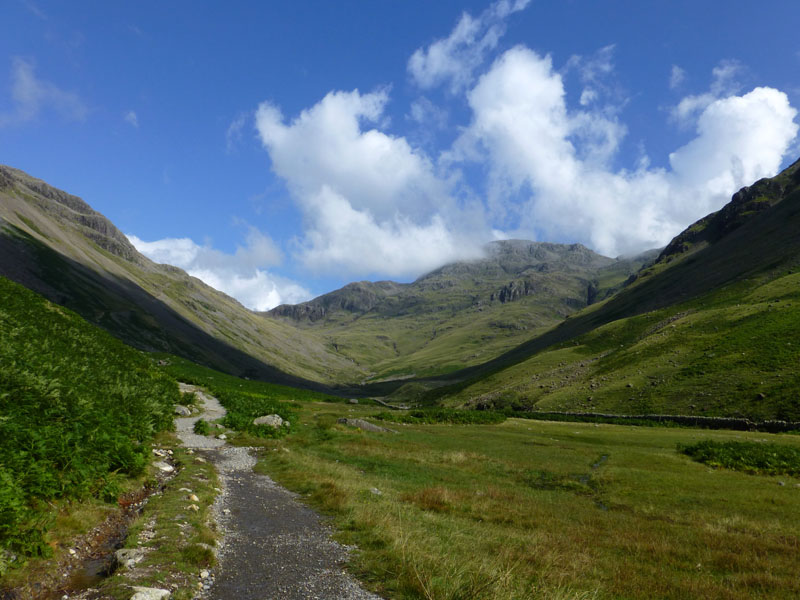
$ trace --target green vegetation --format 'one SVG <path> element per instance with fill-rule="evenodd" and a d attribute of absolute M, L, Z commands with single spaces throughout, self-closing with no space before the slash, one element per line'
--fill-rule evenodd
<path fill-rule="evenodd" d="M 679 451 L 697 461 L 713 467 L 719 467 L 753 473 L 759 473 L 771 475 L 789 475 L 796 476 L 800 475 L 800 448 L 792 446 L 762 442 L 740 442 L 736 441 L 722 442 L 711 440 L 705 440 L 691 445 L 678 447 Z"/>
<path fill-rule="evenodd" d="M 172 599 L 177 600 L 188 600 L 196 596 L 199 570 L 216 564 L 215 550 L 218 535 L 212 521 L 211 508 L 217 493 L 218 479 L 214 467 L 180 446 L 173 435 L 162 435 L 157 440 L 162 448 L 171 448 L 178 472 L 161 494 L 152 497 L 143 514 L 130 528 L 125 547 L 143 549 L 146 555 L 134 570 L 120 569 L 100 584 L 103 595 L 120 600 L 128 600 L 131 596 L 130 585 L 166 588 L 172 589 Z"/>
<path fill-rule="evenodd" d="M 390 412 L 385 411 L 374 415 L 377 419 L 399 423 L 430 424 L 442 423 L 451 424 L 491 424 L 504 422 L 507 416 L 502 413 L 490 411 L 471 411 L 440 408 L 436 409 Z"/>
<path fill-rule="evenodd" d="M 44 533 L 53 518 L 51 500 L 94 497 L 115 501 L 125 477 L 139 475 L 150 460 L 149 441 L 156 432 L 172 427 L 173 404 L 180 399 L 175 382 L 156 368 L 149 358 L 86 322 L 72 312 L 52 304 L 23 287 L 0 276 L 0 456 L 0 548 L 27 555 L 49 554 Z"/>
<path fill-rule="evenodd" d="M 765 439 L 800 451 L 800 438 L 792 435 L 532 421 L 513 419 L 494 425 L 446 425 L 404 424 L 394 433 L 369 433 L 335 424 L 338 417 L 374 417 L 377 409 L 356 405 L 305 403 L 299 410 L 300 425 L 292 436 L 264 443 L 286 451 L 264 453 L 258 468 L 304 496 L 309 503 L 332 516 L 342 542 L 359 546 L 350 568 L 372 588 L 390 598 L 575 599 L 678 598 L 787 599 L 799 596 L 797 547 L 800 542 L 800 480 L 755 475 L 729 470 L 710 470 L 674 450 L 678 444 L 689 446 L 700 440 L 748 442 Z"/>
<path fill-rule="evenodd" d="M 198 419 L 193 426 L 193 430 L 195 434 L 207 436 L 211 433 L 211 427 L 208 421 L 202 419 Z"/>
<path fill-rule="evenodd" d="M 546 330 L 591 301 L 604 297 L 612 288 L 621 284 L 643 264 L 654 257 L 651 253 L 623 261 L 603 257 L 580 245 L 565 245 L 509 240 L 493 243 L 485 259 L 447 265 L 408 284 L 389 282 L 357 282 L 296 307 L 278 307 L 268 314 L 294 324 L 298 329 L 324 335 L 336 352 L 370 369 L 372 375 L 364 381 L 375 382 L 395 377 L 440 375 L 483 362 Z"/>
<path fill-rule="evenodd" d="M 171 376 L 177 380 L 206 388 L 215 396 L 226 409 L 227 413 L 222 423 L 226 427 L 247 433 L 256 437 L 278 437 L 289 432 L 296 413 L 298 401 L 333 401 L 342 402 L 342 399 L 315 392 L 257 381 L 244 380 L 200 366 L 178 357 L 163 355 L 157 355 L 169 363 L 164 369 Z M 252 425 L 253 420 L 258 417 L 276 413 L 291 424 L 276 429 L 267 425 Z"/>
<path fill-rule="evenodd" d="M 743 417 L 755 420 L 777 419 L 800 421 L 800 370 L 800 274 L 783 272 L 771 276 L 740 281 L 690 301 L 645 314 L 616 320 L 568 341 L 555 344 L 524 361 L 476 381 L 444 398 L 445 405 L 525 410 L 598 412 L 633 415 L 666 414 Z"/>

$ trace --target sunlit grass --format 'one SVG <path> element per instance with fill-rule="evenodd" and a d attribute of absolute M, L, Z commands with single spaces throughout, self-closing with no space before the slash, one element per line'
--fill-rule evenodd
<path fill-rule="evenodd" d="M 304 495 L 309 502 L 333 516 L 343 541 L 360 547 L 352 567 L 374 588 L 392 598 L 624 598 L 751 597 L 792 598 L 800 592 L 797 576 L 800 522 L 792 516 L 800 511 L 800 480 L 762 476 L 711 470 L 678 453 L 675 446 L 703 439 L 726 440 L 781 439 L 781 443 L 800 449 L 800 439 L 794 436 L 510 420 L 500 425 L 394 425 L 398 433 L 366 433 L 336 424 L 336 416 L 369 414 L 368 408 L 310 403 L 300 415 L 302 426 L 296 434 L 276 443 L 287 451 L 266 452 L 260 468 Z"/>

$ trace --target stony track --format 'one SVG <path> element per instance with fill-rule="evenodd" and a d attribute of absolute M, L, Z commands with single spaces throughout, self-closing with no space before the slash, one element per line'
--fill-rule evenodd
<path fill-rule="evenodd" d="M 380 600 L 378 596 L 367 591 L 343 569 L 348 557 L 348 548 L 331 539 L 332 532 L 319 515 L 298 501 L 297 495 L 276 484 L 270 477 L 253 472 L 256 461 L 253 449 L 231 446 L 220 440 L 196 435 L 191 430 L 198 417 L 176 418 L 178 435 L 187 447 L 193 448 L 213 463 L 219 472 L 222 488 L 214 507 L 214 514 L 223 535 L 219 555 L 219 564 L 214 570 L 214 583 L 202 596 L 212 600 L 259 600 L 274 599 L 297 600 Z M 189 386 L 182 386 L 182 391 L 196 391 L 206 408 L 201 418 L 214 419 L 224 416 L 224 410 L 216 399 Z"/>

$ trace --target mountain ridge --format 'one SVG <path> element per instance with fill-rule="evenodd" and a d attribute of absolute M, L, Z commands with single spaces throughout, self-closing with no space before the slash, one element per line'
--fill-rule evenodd
<path fill-rule="evenodd" d="M 351 362 L 339 356 L 311 333 L 297 332 L 284 325 L 265 321 L 228 296 L 173 266 L 156 264 L 140 254 L 111 222 L 79 198 L 55 188 L 16 169 L 0 166 L 0 273 L 69 308 L 137 348 L 174 353 L 230 373 L 317 389 L 336 382 L 335 378 L 350 379 L 359 371 Z"/>

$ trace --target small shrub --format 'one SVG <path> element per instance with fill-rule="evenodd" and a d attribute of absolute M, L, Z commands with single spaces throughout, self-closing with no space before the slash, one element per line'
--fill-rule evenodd
<path fill-rule="evenodd" d="M 200 435 L 206 436 L 210 434 L 211 430 L 209 423 L 203 419 L 198 419 L 194 424 L 193 429 L 194 433 Z"/>
<path fill-rule="evenodd" d="M 188 406 L 197 405 L 198 398 L 195 392 L 182 392 L 181 395 L 181 404 Z"/>

